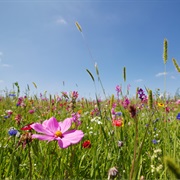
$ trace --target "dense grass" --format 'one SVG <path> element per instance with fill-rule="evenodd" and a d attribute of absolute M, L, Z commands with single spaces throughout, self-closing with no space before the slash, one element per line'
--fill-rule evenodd
<path fill-rule="evenodd" d="M 48 96 L 18 97 L 18 92 L 15 97 L 8 93 L 0 97 L 0 125 L 1 129 L 0 134 L 0 160 L 1 164 L 0 171 L 0 178 L 3 179 L 95 179 L 107 179 L 109 169 L 115 166 L 118 171 L 116 179 L 139 179 L 144 177 L 146 179 L 175 179 L 175 175 L 168 169 L 164 162 L 164 157 L 170 157 L 178 167 L 180 164 L 180 121 L 177 116 L 180 111 L 180 104 L 178 104 L 176 99 L 169 99 L 165 102 L 156 95 L 151 99 L 152 107 L 150 107 L 147 96 L 144 99 L 134 98 L 129 99 L 128 96 L 110 97 L 103 101 L 99 99 L 91 101 L 84 98 L 80 99 L 73 97 L 72 93 L 66 95 L 63 93 L 58 96 Z M 26 131 L 20 129 L 29 123 L 41 122 L 53 116 L 59 121 L 63 121 L 66 117 L 72 117 L 73 113 L 80 114 L 81 125 L 72 124 L 72 128 L 78 129 L 83 131 L 85 135 L 82 141 L 63 150 L 58 146 L 57 141 L 48 142 L 35 139 L 31 140 L 27 133 L 31 132 L 36 133 L 32 130 Z M 9 136 L 8 131 L 12 126 L 20 133 L 19 137 L 13 135 Z M 87 140 L 91 141 L 91 146 L 84 148 L 82 143 Z M 119 120 L 124 123 L 113 125 L 113 120 Z M 144 94 L 148 95 L 145 90 Z"/>

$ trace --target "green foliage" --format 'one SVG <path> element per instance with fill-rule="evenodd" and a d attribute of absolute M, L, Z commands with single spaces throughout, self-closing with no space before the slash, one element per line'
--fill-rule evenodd
<path fill-rule="evenodd" d="M 164 159 L 165 163 L 170 171 L 172 172 L 177 179 L 180 179 L 180 167 L 169 157 L 165 157 Z"/>
<path fill-rule="evenodd" d="M 0 146 L 0 179 L 80 179 L 107 179 L 109 169 L 113 167 L 117 168 L 122 179 L 130 179 L 130 173 L 133 168 L 131 179 L 140 179 L 141 175 L 148 179 L 171 179 L 172 175 L 163 164 L 163 157 L 168 155 L 176 159 L 176 163 L 180 165 L 180 159 L 179 120 L 175 119 L 179 111 L 173 99 L 169 101 L 168 105 L 171 110 L 167 115 L 168 121 L 164 122 L 164 107 L 159 107 L 156 102 L 153 107 L 149 108 L 148 102 L 143 103 L 138 99 L 130 99 L 130 105 L 134 105 L 138 109 L 136 119 L 132 118 L 128 109 L 123 107 L 119 100 L 112 95 L 110 99 L 99 101 L 98 96 L 95 100 L 79 99 L 75 104 L 74 113 L 81 111 L 81 124 L 78 128 L 84 132 L 85 136 L 81 142 L 66 149 L 60 149 L 56 141 L 49 142 L 49 143 L 35 139 L 24 146 L 21 138 L 26 132 L 20 129 L 24 126 L 33 122 L 41 122 L 53 116 L 59 121 L 63 121 L 66 118 L 72 115 L 70 109 L 71 99 L 61 94 L 61 98 L 59 101 L 56 96 L 42 97 L 35 96 L 23 98 L 23 103 L 19 106 L 16 105 L 20 97 L 1 96 L 0 105 L 0 125 L 1 129 L 0 134 L 1 141 Z M 112 124 L 113 114 L 111 110 L 116 103 L 115 112 L 121 111 L 122 114 L 123 126 L 119 127 Z M 8 131 L 10 127 L 16 128 L 20 133 L 20 137 L 9 136 Z M 90 140 L 91 144 L 91 148 L 83 148 L 83 141 Z M 7 118 L 7 110 L 14 112 Z M 119 148 L 118 144 L 119 140 L 123 142 L 123 146 Z M 31 108 L 35 110 L 33 114 L 28 113 Z M 17 121 L 17 115 L 21 115 L 21 119 Z M 156 139 L 158 143 L 151 142 Z M 72 128 L 76 127 L 73 124 Z"/>

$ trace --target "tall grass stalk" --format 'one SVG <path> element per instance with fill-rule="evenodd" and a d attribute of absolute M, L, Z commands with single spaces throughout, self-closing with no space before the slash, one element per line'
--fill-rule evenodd
<path fill-rule="evenodd" d="M 75 24 L 77 28 L 80 32 L 82 36 L 85 43 L 86 47 L 88 50 L 90 57 L 91 60 L 95 68 L 97 77 L 98 77 L 98 81 L 100 82 L 101 87 L 103 91 L 103 93 L 105 97 L 106 100 L 106 95 L 105 90 L 102 83 L 99 72 L 97 64 L 94 60 L 94 59 L 89 46 L 87 41 L 84 36 L 83 33 L 82 29 L 78 22 L 75 22 Z"/>
<path fill-rule="evenodd" d="M 167 74 L 166 70 L 166 66 L 168 58 L 168 43 L 167 39 L 164 39 L 164 48 L 163 53 L 164 67 L 164 93 L 165 103 L 166 101 L 166 74 Z"/>
<path fill-rule="evenodd" d="M 130 180 L 134 179 L 134 171 L 136 164 L 137 166 L 136 162 L 136 158 L 138 145 L 138 119 L 136 115 L 134 119 L 135 123 L 135 130 L 134 145 L 134 153 L 132 163 L 130 174 Z"/>
<path fill-rule="evenodd" d="M 180 73 L 180 67 L 177 62 L 176 59 L 173 58 L 172 60 L 175 67 L 178 72 Z"/>

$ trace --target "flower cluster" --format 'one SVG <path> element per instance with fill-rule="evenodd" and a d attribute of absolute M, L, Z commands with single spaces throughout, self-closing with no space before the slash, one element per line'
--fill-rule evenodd
<path fill-rule="evenodd" d="M 140 88 L 137 93 L 138 93 L 139 97 L 141 100 L 142 101 L 147 100 L 147 97 L 144 92 L 143 89 Z"/>

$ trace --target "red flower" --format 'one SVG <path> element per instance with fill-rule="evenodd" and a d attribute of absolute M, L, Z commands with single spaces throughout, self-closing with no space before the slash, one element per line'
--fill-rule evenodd
<path fill-rule="evenodd" d="M 82 147 L 85 148 L 90 148 L 91 147 L 91 143 L 90 140 L 87 140 L 83 142 Z"/>
<path fill-rule="evenodd" d="M 113 120 L 112 122 L 113 126 L 118 126 L 119 127 L 123 126 L 123 121 L 121 120 Z"/>
<path fill-rule="evenodd" d="M 20 129 L 22 130 L 26 130 L 24 131 L 28 130 L 31 130 L 32 129 L 30 125 L 34 124 L 33 123 L 29 123 L 31 124 L 28 124 L 25 126 Z"/>

